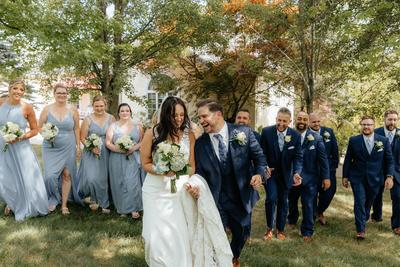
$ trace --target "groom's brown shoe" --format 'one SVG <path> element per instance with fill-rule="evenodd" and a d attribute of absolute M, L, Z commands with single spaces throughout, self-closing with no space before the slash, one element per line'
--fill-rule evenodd
<path fill-rule="evenodd" d="M 239 258 L 235 258 L 235 256 L 232 261 L 233 267 L 240 267 L 240 263 Z"/>

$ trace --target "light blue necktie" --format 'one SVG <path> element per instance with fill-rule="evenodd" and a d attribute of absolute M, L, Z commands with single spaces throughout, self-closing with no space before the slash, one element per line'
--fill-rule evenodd
<path fill-rule="evenodd" d="M 284 134 L 281 132 L 279 132 L 278 135 L 278 142 L 280 151 L 284 150 L 283 149 L 284 143 Z"/>
<path fill-rule="evenodd" d="M 388 138 L 391 145 L 393 141 L 393 133 L 392 132 L 388 132 Z"/>
<path fill-rule="evenodd" d="M 227 148 L 224 142 L 222 135 L 218 134 L 214 135 L 214 136 L 218 141 L 218 148 L 219 158 L 221 163 L 225 163 L 227 158 Z"/>
<path fill-rule="evenodd" d="M 368 137 L 366 140 L 366 146 L 369 154 L 371 154 L 373 146 L 372 147 L 372 143 L 370 139 Z"/>

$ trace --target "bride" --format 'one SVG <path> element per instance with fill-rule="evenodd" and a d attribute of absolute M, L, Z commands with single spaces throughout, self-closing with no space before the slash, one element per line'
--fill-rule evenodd
<path fill-rule="evenodd" d="M 161 107 L 159 118 L 159 123 L 145 133 L 141 149 L 141 158 L 143 167 L 147 174 L 143 187 L 143 207 L 144 211 L 142 236 L 145 242 L 145 255 L 147 264 L 151 266 L 185 267 L 198 266 L 231 266 L 232 254 L 229 243 L 223 228 L 219 214 L 206 182 L 201 176 L 193 175 L 195 168 L 194 148 L 195 138 L 190 129 L 190 122 L 184 102 L 178 97 L 170 96 L 165 99 Z M 171 193 L 171 178 L 175 178 L 175 173 L 171 172 L 165 173 L 160 173 L 153 160 L 158 143 L 165 142 L 178 144 L 185 153 L 187 161 L 191 167 L 188 175 L 181 176 L 176 182 L 177 193 Z"/>

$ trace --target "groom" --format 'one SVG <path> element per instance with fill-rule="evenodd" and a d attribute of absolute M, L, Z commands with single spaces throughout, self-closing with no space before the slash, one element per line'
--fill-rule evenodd
<path fill-rule="evenodd" d="M 233 125 L 225 122 L 221 105 L 211 100 L 203 100 L 197 103 L 197 110 L 200 123 L 204 129 L 204 134 L 196 140 L 195 147 L 196 173 L 202 176 L 207 181 L 214 199 L 219 210 L 224 227 L 231 229 L 232 233 L 231 248 L 234 256 L 233 261 L 233 266 L 240 266 L 239 259 L 240 253 L 246 241 L 251 222 L 252 209 L 259 197 L 256 190 L 262 183 L 262 178 L 265 172 L 266 164 L 266 160 L 261 148 L 252 131 L 249 127 L 237 125 Z M 251 172 L 253 163 L 255 176 Z M 190 192 L 195 195 L 198 192 Z"/>

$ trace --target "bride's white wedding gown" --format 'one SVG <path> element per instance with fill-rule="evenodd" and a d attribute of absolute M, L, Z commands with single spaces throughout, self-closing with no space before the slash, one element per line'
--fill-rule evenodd
<path fill-rule="evenodd" d="M 176 181 L 177 193 L 171 193 L 170 184 L 170 178 L 147 174 L 143 187 L 143 207 L 144 211 L 142 236 L 145 242 L 145 256 L 147 264 L 152 267 L 161 266 L 173 267 L 212 266 L 219 266 L 224 267 L 232 264 L 232 253 L 217 209 L 207 184 L 203 178 L 197 175 L 190 177 L 182 176 Z M 200 198 L 196 203 L 184 188 L 184 184 L 188 182 L 194 185 L 200 186 Z M 190 147 L 188 134 L 185 133 L 180 145 L 189 154 Z"/>

